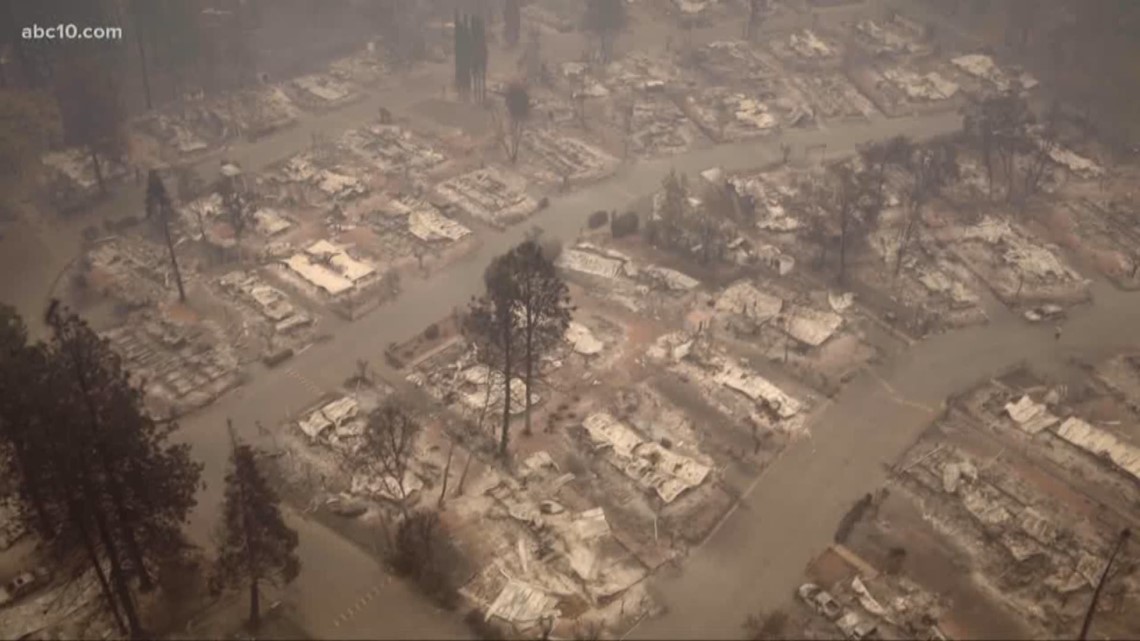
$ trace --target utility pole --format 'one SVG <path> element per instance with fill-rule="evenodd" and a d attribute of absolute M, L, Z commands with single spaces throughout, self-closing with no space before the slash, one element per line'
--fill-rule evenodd
<path fill-rule="evenodd" d="M 1116 557 L 1130 537 L 1130 529 L 1124 528 L 1120 533 L 1116 544 L 1110 556 L 1093 593 L 1090 604 L 1083 622 L 1079 637 L 1077 637 L 1082 641 L 1086 640 L 1099 599 L 1100 595 L 1109 575 Z"/>

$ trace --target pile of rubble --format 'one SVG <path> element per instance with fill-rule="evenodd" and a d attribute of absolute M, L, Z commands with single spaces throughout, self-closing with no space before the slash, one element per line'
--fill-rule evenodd
<path fill-rule="evenodd" d="M 536 178 L 549 184 L 560 184 L 563 180 L 578 183 L 600 179 L 612 173 L 618 164 L 617 159 L 594 147 L 574 138 L 560 135 L 552 130 L 530 128 L 523 133 L 522 145 L 526 153 L 524 157 Z"/>
<path fill-rule="evenodd" d="M 974 578 L 1039 629 L 1051 635 L 1071 628 L 1084 613 L 1084 604 L 1104 569 L 1104 553 L 1111 548 L 1113 531 L 1100 522 L 1073 520 L 1063 502 L 1031 478 L 1001 466 L 990 466 L 963 449 L 944 443 L 933 450 L 925 444 L 911 455 L 905 474 L 910 490 L 917 493 L 924 508 L 924 514 L 936 530 L 955 541 L 971 555 L 971 565 L 980 569 Z M 1136 576 L 1119 576 L 1120 586 L 1135 599 L 1137 591 Z M 1070 419 L 1056 431 L 1059 436 L 1070 433 L 1075 439 L 1087 432 L 1070 427 L 1076 419 Z M 1039 431 L 1045 423 L 1035 421 L 1024 423 Z M 1115 515 L 1104 514 L 1104 518 L 1115 521 Z"/>
<path fill-rule="evenodd" d="M 710 345 L 708 337 L 700 333 L 677 332 L 661 336 L 647 352 L 650 361 L 659 363 L 678 374 L 697 388 L 706 402 L 726 416 L 769 433 L 798 434 L 804 432 L 806 419 L 805 402 L 787 393 L 764 377 L 741 363 L 735 362 L 720 350 Z"/>
<path fill-rule="evenodd" d="M 445 203 L 474 218 L 499 228 L 503 228 L 528 217 L 538 209 L 538 203 L 526 193 L 526 184 L 522 178 L 495 168 L 483 168 L 445 181 L 435 186 L 435 193 Z"/>
<path fill-rule="evenodd" d="M 224 132 L 222 122 L 212 113 L 200 105 L 191 104 L 183 107 L 179 114 L 167 113 L 156 113 L 138 118 L 132 122 L 131 126 L 135 134 L 148 138 L 161 145 L 163 151 L 171 151 L 174 159 L 182 159 L 207 151 L 219 141 Z"/>
<path fill-rule="evenodd" d="M 131 125 L 134 134 L 153 141 L 165 157 L 169 155 L 171 160 L 177 160 L 209 151 L 225 141 L 244 137 L 252 140 L 293 124 L 301 112 L 282 88 L 268 85 L 259 86 L 229 93 L 216 98 L 188 97 L 173 107 L 135 119 Z"/>
<path fill-rule="evenodd" d="M 925 36 L 925 30 L 922 26 L 897 14 L 889 21 L 878 21 L 867 18 L 856 23 L 854 31 L 855 40 L 874 55 L 903 56 L 913 56 L 929 54 L 932 50 Z"/>
<path fill-rule="evenodd" d="M 781 233 L 794 232 L 804 227 L 804 221 L 794 213 L 792 205 L 798 193 L 798 188 L 792 181 L 792 176 L 786 172 L 761 172 L 759 173 L 745 173 L 728 177 L 727 182 L 738 196 L 746 201 L 745 207 L 755 216 L 757 228 L 771 232 Z"/>
<path fill-rule="evenodd" d="M 930 246 L 922 236 L 911 241 L 908 249 L 903 255 L 901 265 L 897 264 L 900 239 L 898 229 L 882 228 L 868 235 L 868 245 L 882 260 L 869 266 L 867 270 L 857 267 L 862 282 L 871 286 L 881 282 L 884 269 L 894 273 L 898 265 L 898 276 L 892 280 L 891 298 L 912 312 L 910 318 L 895 318 L 901 322 L 908 323 L 920 334 L 938 329 L 959 327 L 986 322 L 987 318 L 976 290 L 975 279 L 966 266 Z"/>
<path fill-rule="evenodd" d="M 93 195 L 99 186 L 91 154 L 77 148 L 69 148 L 65 150 L 46 153 L 40 158 L 48 173 L 48 179 L 55 198 L 66 201 L 72 196 L 79 197 Z M 129 173 L 129 168 L 123 162 L 99 157 L 99 167 L 103 180 L 108 184 L 124 179 Z"/>
<path fill-rule="evenodd" d="M 587 242 L 582 242 L 563 250 L 556 261 L 557 267 L 573 276 L 582 277 L 589 281 L 605 284 L 601 295 L 616 301 L 633 311 L 644 311 L 645 299 L 655 292 L 670 298 L 681 297 L 697 288 L 701 284 L 698 280 L 674 269 L 653 265 L 640 266 L 629 256 L 615 250 L 599 247 Z"/>
<path fill-rule="evenodd" d="M 1001 69 L 990 56 L 983 54 L 967 54 L 950 59 L 951 65 L 962 74 L 977 81 L 975 86 L 980 85 L 979 90 L 984 93 L 994 92 L 1001 93 L 1007 92 L 1016 87 L 1024 91 L 1033 90 L 1039 83 L 1029 72 L 1010 71 Z"/>
<path fill-rule="evenodd" d="M 153 408 L 181 413 L 204 406 L 240 383 L 239 364 L 221 329 L 209 321 L 193 329 L 177 325 L 145 313 L 137 321 L 101 334 L 124 360 L 124 365 L 139 382 Z M 167 415 L 164 410 L 157 415 Z"/>
<path fill-rule="evenodd" d="M 827 624 L 820 629 L 824 636 L 816 637 L 812 624 L 804 626 L 812 631 L 803 635 L 809 638 L 828 638 L 837 631 L 848 639 L 905 638 L 945 639 L 937 622 L 946 609 L 943 599 L 923 589 L 908 578 L 879 573 L 868 567 L 861 567 L 859 572 L 849 580 L 839 581 L 825 589 L 813 583 L 802 584 L 796 592 L 803 604 Z M 824 556 L 835 555 L 847 562 L 852 553 L 845 550 L 845 556 L 839 555 L 832 548 Z"/>
<path fill-rule="evenodd" d="M 642 584 L 649 571 L 624 544 L 621 534 L 613 529 L 603 508 L 571 509 L 567 505 L 582 504 L 585 500 L 566 486 L 576 475 L 562 472 L 546 451 L 539 451 L 522 462 L 517 479 L 490 473 L 480 484 L 481 492 L 450 504 L 460 515 L 471 534 L 460 533 L 465 548 L 484 567 L 460 591 L 460 595 L 479 610 L 487 621 L 508 625 L 517 635 L 538 636 L 546 625 L 559 636 L 572 636 L 576 622 L 590 621 L 604 629 L 618 630 L 647 613 L 653 605 Z"/>
<path fill-rule="evenodd" d="M 798 89 L 810 101 L 811 108 L 801 108 L 799 113 L 793 112 L 793 117 L 788 119 L 793 124 L 799 124 L 794 116 L 802 114 L 801 119 L 805 124 L 812 119 L 813 114 L 825 118 L 836 118 L 871 117 L 877 112 L 871 101 L 858 90 L 847 77 L 839 73 L 814 73 L 796 76 L 793 82 Z"/>
<path fill-rule="evenodd" d="M 292 156 L 266 177 L 265 184 L 269 187 L 274 187 L 288 191 L 291 200 L 299 202 L 324 206 L 352 201 L 369 193 L 370 189 L 361 171 L 330 159 L 326 159 L 313 152 L 303 152 Z"/>
<path fill-rule="evenodd" d="M 423 200 L 407 195 L 402 195 L 387 201 L 381 209 L 381 216 L 400 218 L 407 232 L 423 243 L 430 244 L 442 243 L 448 244 L 460 241 L 471 236 L 472 232 L 469 228 L 443 215 L 431 204 Z"/>
<path fill-rule="evenodd" d="M 168 298 L 175 289 L 174 279 L 166 249 L 140 239 L 131 239 L 120 237 L 98 244 L 88 252 L 87 259 L 90 269 L 86 277 L 88 286 L 106 296 L 110 296 L 131 308 L 151 307 Z M 193 276 L 188 264 L 180 263 L 183 280 L 190 280 Z"/>
<path fill-rule="evenodd" d="M 843 54 L 842 47 L 837 43 L 829 39 L 823 38 L 811 29 L 801 29 L 790 34 L 785 38 L 773 39 L 770 44 L 773 53 L 784 62 L 794 65 L 808 65 L 812 67 L 837 65 L 842 60 Z"/>
<path fill-rule="evenodd" d="M 354 91 L 350 85 L 330 75 L 320 74 L 312 74 L 294 78 L 288 84 L 288 88 L 293 99 L 298 105 L 310 109 L 327 109 L 339 107 L 359 99 L 361 95 Z"/>
<path fill-rule="evenodd" d="M 335 60 L 329 64 L 328 71 L 329 75 L 343 82 L 350 83 L 357 86 L 366 87 L 378 83 L 388 76 L 389 70 L 376 53 L 374 47 L 370 46 L 354 54 Z"/>
<path fill-rule="evenodd" d="M 638 53 L 625 56 L 618 60 L 610 63 L 605 70 L 605 83 L 612 92 L 627 93 L 650 93 L 681 89 L 690 84 L 679 68 L 666 58 Z"/>
<path fill-rule="evenodd" d="M 697 49 L 691 54 L 691 63 L 714 84 L 728 86 L 744 83 L 750 86 L 765 86 L 780 75 L 775 66 L 767 60 L 747 42 L 738 40 L 714 41 Z"/>
<path fill-rule="evenodd" d="M 878 65 L 862 65 L 848 70 L 850 78 L 867 95 L 871 98 L 877 107 L 887 115 L 896 116 L 908 115 L 916 109 L 949 108 L 957 104 L 961 87 L 938 71 L 920 72 L 905 64 L 892 65 L 883 63 Z"/>
<path fill-rule="evenodd" d="M 791 338 L 808 347 L 819 347 L 829 340 L 843 325 L 843 317 L 835 311 L 815 308 L 800 302 L 786 301 L 787 293 L 768 291 L 767 287 L 760 288 L 748 280 L 740 280 L 726 288 L 715 301 L 714 310 L 739 330 L 752 331 L 769 323 Z M 845 310 L 850 303 L 836 300 L 835 305 Z"/>
<path fill-rule="evenodd" d="M 1086 300 L 1089 295 L 1089 282 L 1064 262 L 1055 250 L 1040 244 L 1024 230 L 1009 221 L 986 217 L 976 225 L 951 230 L 947 233 L 940 233 L 941 239 L 949 244 L 953 253 L 993 290 L 996 295 L 1008 304 L 1019 304 L 1031 302 L 1072 303 Z"/>
<path fill-rule="evenodd" d="M 226 129 L 240 137 L 257 138 L 293 124 L 299 115 L 299 110 L 280 87 L 263 86 L 256 88 L 242 90 L 220 99 L 213 109 L 222 120 Z"/>
<path fill-rule="evenodd" d="M 690 148 L 698 136 L 691 122 L 680 108 L 671 100 L 661 97 L 648 97 L 634 101 L 630 108 L 627 143 L 631 152 L 644 156 L 662 155 L 680 153 Z"/>
<path fill-rule="evenodd" d="M 339 140 L 339 146 L 355 154 L 370 165 L 389 175 L 403 174 L 409 171 L 426 172 L 437 169 L 446 162 L 446 157 L 431 147 L 428 143 L 421 141 L 409 131 L 397 125 L 373 124 L 368 126 L 347 131 Z"/>
<path fill-rule="evenodd" d="M 313 243 L 302 252 L 298 252 L 282 261 L 284 269 L 282 273 L 292 276 L 291 281 L 298 284 L 300 289 L 311 295 L 334 299 L 358 294 L 380 280 L 380 274 L 373 264 L 349 255 L 347 250 L 326 240 L 320 240 Z"/>
<path fill-rule="evenodd" d="M 263 281 L 255 274 L 238 270 L 227 274 L 219 279 L 219 283 L 223 289 L 258 313 L 273 329 L 275 333 L 288 334 L 312 325 L 314 320 L 310 314 L 295 307 L 285 293 Z"/>
<path fill-rule="evenodd" d="M 1080 179 L 1089 180 L 1102 177 L 1105 173 L 1104 168 L 1093 160 L 1077 153 L 1055 142 L 1047 142 L 1039 137 L 1035 137 L 1034 142 L 1038 147 L 1044 149 L 1051 162 L 1058 166 L 1063 168 L 1072 175 Z"/>
<path fill-rule="evenodd" d="M 719 142 L 748 139 L 773 132 L 777 129 L 781 121 L 775 105 L 770 105 L 754 97 L 725 88 L 714 88 L 695 95 L 686 95 L 684 104 L 686 112 L 710 138 Z"/>
<path fill-rule="evenodd" d="M 673 502 L 680 494 L 699 486 L 707 478 L 711 470 L 709 466 L 665 448 L 655 441 L 647 441 L 627 425 L 602 411 L 586 417 L 582 424 L 594 449 L 602 451 L 608 462 L 621 471 L 646 492 L 652 491 L 666 504 Z"/>

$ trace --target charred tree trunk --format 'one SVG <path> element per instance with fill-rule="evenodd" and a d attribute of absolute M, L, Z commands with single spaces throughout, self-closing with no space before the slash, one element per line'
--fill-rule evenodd
<path fill-rule="evenodd" d="M 118 606 L 113 589 L 103 569 L 97 548 L 91 534 L 78 501 L 71 500 L 67 503 L 70 519 L 80 536 L 89 559 L 94 569 L 109 611 L 112 615 L 121 634 L 126 635 L 129 631 Z"/>
<path fill-rule="evenodd" d="M 525 393 L 524 406 L 525 413 L 524 418 L 524 434 L 531 436 L 532 432 L 531 412 L 532 406 L 531 399 L 532 395 L 531 393 L 533 378 L 533 322 L 528 322 L 526 333 L 525 349 L 524 382 Z"/>
<path fill-rule="evenodd" d="M 13 448 L 13 462 L 28 494 L 28 499 L 35 515 L 35 520 L 37 529 L 44 540 L 50 540 L 54 535 L 52 528 L 52 520 L 48 513 L 46 499 L 40 478 L 35 474 L 33 466 L 27 464 L 28 455 L 25 443 L 17 442 Z"/>
<path fill-rule="evenodd" d="M 99 499 L 95 494 L 93 477 L 87 463 L 83 462 L 83 477 L 81 481 L 84 500 L 91 508 L 97 532 L 106 552 L 111 572 L 111 582 L 126 616 L 129 633 L 132 639 L 142 638 L 142 632 L 118 549 Z"/>
<path fill-rule="evenodd" d="M 504 381 L 504 398 L 500 442 L 500 456 L 506 459 L 509 440 L 509 432 L 511 409 L 511 396 L 512 352 L 511 347 L 512 333 L 509 328 L 504 330 L 505 338 L 503 369 Z M 513 322 L 513 319 L 508 318 L 503 321 L 508 324 Z"/>
<path fill-rule="evenodd" d="M 182 278 L 176 255 L 172 237 L 170 230 L 169 215 L 169 205 L 162 205 L 160 213 L 165 242 L 167 246 L 179 294 L 179 298 L 180 302 L 186 302 L 186 297 Z M 205 235 L 203 229 L 203 240 L 205 240 Z"/>
<path fill-rule="evenodd" d="M 841 286 L 845 282 L 846 270 L 846 259 L 847 253 L 849 218 L 851 213 L 844 213 L 841 218 L 840 230 L 839 257 L 839 265 L 838 282 Z"/>
<path fill-rule="evenodd" d="M 107 190 L 98 155 L 94 148 L 90 148 L 89 151 L 90 157 L 93 163 L 94 172 L 101 195 L 106 196 L 107 194 Z"/>
<path fill-rule="evenodd" d="M 253 576 L 250 583 L 250 607 L 249 624 L 252 631 L 257 632 L 260 625 L 260 599 L 259 582 L 257 578 Z"/>
<path fill-rule="evenodd" d="M 456 444 L 454 439 L 452 439 L 450 444 L 443 474 L 442 485 L 440 495 L 437 504 L 437 509 L 441 509 L 443 506 L 449 481 L 450 469 Z"/>

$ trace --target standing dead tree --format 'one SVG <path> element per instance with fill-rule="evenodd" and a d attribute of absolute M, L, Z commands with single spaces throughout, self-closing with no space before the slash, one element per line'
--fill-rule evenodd
<path fill-rule="evenodd" d="M 146 218 L 151 219 L 157 219 L 161 227 L 168 250 L 177 287 L 180 301 L 185 303 L 186 295 L 170 227 L 171 223 L 170 219 L 173 213 L 170 199 L 163 182 L 156 170 L 149 170 L 145 204 Z"/>
<path fill-rule="evenodd" d="M 896 252 L 894 272 L 896 276 L 900 272 L 904 257 L 924 209 L 931 200 L 940 196 L 944 188 L 959 178 L 959 167 L 955 147 L 947 141 L 936 141 L 915 149 L 907 166 L 910 172 L 910 184 L 904 195 L 904 205 L 906 209 L 906 218 L 900 236 Z"/>
<path fill-rule="evenodd" d="M 849 253 L 852 245 L 876 224 L 883 205 L 873 174 L 863 169 L 857 169 L 846 163 L 829 166 L 824 186 L 811 192 L 817 208 L 824 212 L 828 219 L 826 226 L 833 230 L 838 242 L 839 260 L 838 283 L 845 284 Z"/>
<path fill-rule="evenodd" d="M 512 163 L 516 161 L 524 132 L 531 115 L 531 104 L 528 90 L 522 83 L 517 82 L 509 84 L 504 96 L 504 101 L 507 118 L 507 132 L 503 133 L 503 123 L 498 120 L 496 124 L 499 130 L 499 140 L 505 152 Z"/>
<path fill-rule="evenodd" d="M 242 240 L 253 212 L 253 205 L 249 193 L 245 190 L 243 181 L 237 175 L 223 175 L 219 184 L 219 189 L 222 200 L 222 209 L 232 229 L 239 263 L 243 260 L 242 247 Z"/>
<path fill-rule="evenodd" d="M 394 497 L 402 514 L 407 518 L 409 493 L 407 482 L 411 463 L 414 459 L 416 444 L 422 427 L 407 408 L 395 401 L 389 400 L 369 415 L 363 437 L 364 444 L 358 455 L 362 464 L 373 473 L 379 476 L 387 492 Z"/>
<path fill-rule="evenodd" d="M 989 195 L 993 198 L 996 169 L 1000 169 L 1006 181 L 1006 201 L 1014 201 L 1018 157 L 1032 152 L 1030 130 L 1035 120 L 1024 97 L 1015 89 L 999 95 L 988 97 L 967 107 L 964 117 L 964 129 L 967 139 L 974 141 L 982 157 L 986 172 Z"/>
<path fill-rule="evenodd" d="M 888 178 L 888 172 L 892 167 L 899 168 L 906 168 L 909 164 L 914 153 L 914 145 L 906 136 L 896 136 L 884 141 L 873 142 L 859 149 L 859 156 L 865 170 L 869 171 L 879 199 L 886 201 L 885 191 Z"/>

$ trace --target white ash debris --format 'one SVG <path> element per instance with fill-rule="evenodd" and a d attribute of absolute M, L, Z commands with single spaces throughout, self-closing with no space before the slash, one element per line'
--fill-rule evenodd
<path fill-rule="evenodd" d="M 1017 86 L 1024 90 L 1031 90 L 1039 84 L 1033 76 L 1026 72 L 1016 74 L 1007 72 L 999 67 L 990 56 L 983 54 L 967 54 L 950 59 L 953 65 L 967 74 L 990 83 L 999 91 L 1008 91 Z"/>
<path fill-rule="evenodd" d="M 608 413 L 602 412 L 590 415 L 583 421 L 583 425 L 596 449 L 605 449 L 612 454 L 611 463 L 644 488 L 653 489 L 666 504 L 670 503 L 684 492 L 700 485 L 711 471 L 709 467 L 665 448 L 655 442 L 645 440 L 637 432 Z"/>
<path fill-rule="evenodd" d="M 436 186 L 435 190 L 439 197 L 468 215 L 493 225 L 503 227 L 528 217 L 538 209 L 538 203 L 526 193 L 525 181 L 519 177 L 495 168 L 483 168 L 445 181 Z"/>
<path fill-rule="evenodd" d="M 901 67 L 884 69 L 881 73 L 882 77 L 891 83 L 911 101 L 919 101 L 934 102 L 947 100 L 952 98 L 958 94 L 960 87 L 937 72 L 933 71 L 924 74 L 920 74 Z"/>
<path fill-rule="evenodd" d="M 836 49 L 818 36 L 810 29 L 803 29 L 789 35 L 786 42 L 789 49 L 802 57 L 810 59 L 831 58 L 837 55 Z"/>
<path fill-rule="evenodd" d="M 539 167 L 533 167 L 543 181 L 553 184 L 565 179 L 570 181 L 579 182 L 599 179 L 611 173 L 619 163 L 617 159 L 601 150 L 580 140 L 546 129 L 528 129 L 523 132 L 522 142 L 529 163 L 537 160 Z"/>
<path fill-rule="evenodd" d="M 980 241 L 995 247 L 1001 252 L 1002 259 L 1019 273 L 1042 280 L 1076 281 L 1081 279 L 1080 275 L 1066 264 L 1051 250 L 1035 243 L 1024 233 L 1017 229 L 1008 221 L 986 216 L 979 224 L 962 230 L 961 239 Z"/>
<path fill-rule="evenodd" d="M 365 127 L 349 130 L 339 138 L 339 145 L 386 174 L 396 174 L 408 171 L 426 172 L 438 168 L 447 161 L 445 156 L 410 131 L 397 125 L 372 124 Z"/>
<path fill-rule="evenodd" d="M 601 353 L 605 347 L 605 343 L 595 337 L 593 333 L 587 326 L 575 321 L 571 321 L 566 332 L 566 340 L 571 343 L 575 352 L 582 355 L 589 356 Z"/>
<path fill-rule="evenodd" d="M 343 104 L 358 97 L 358 96 L 349 85 L 338 79 L 329 75 L 319 74 L 312 74 L 295 78 L 290 83 L 299 101 L 307 105 L 332 106 Z"/>

